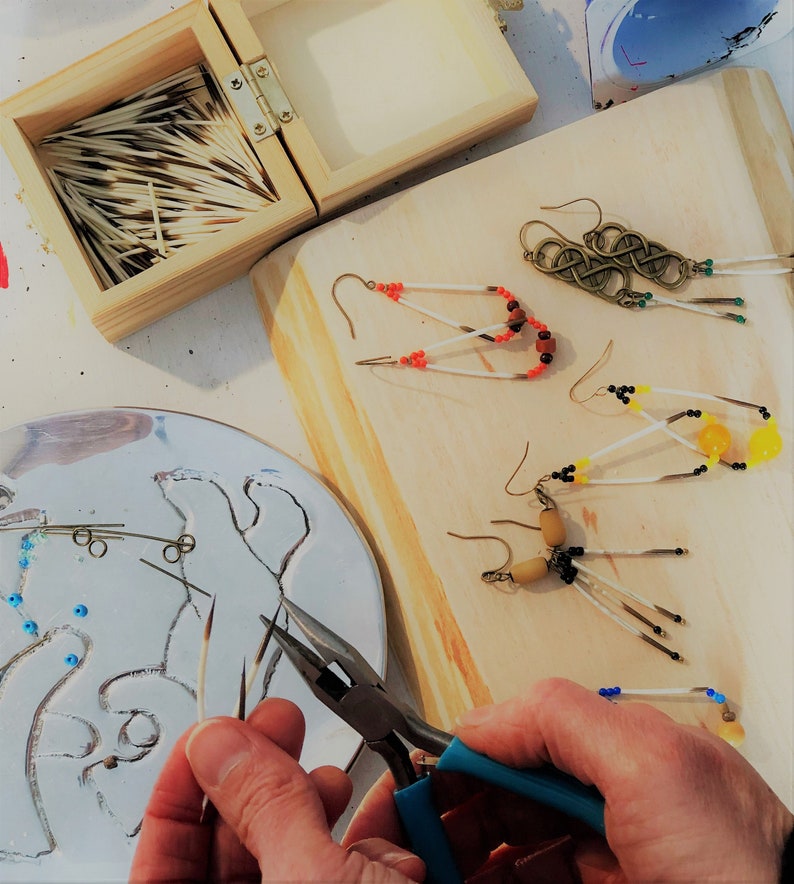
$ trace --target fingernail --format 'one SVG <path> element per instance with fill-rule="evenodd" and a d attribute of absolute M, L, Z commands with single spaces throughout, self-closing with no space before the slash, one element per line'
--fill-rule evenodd
<path fill-rule="evenodd" d="M 488 723 L 492 718 L 495 708 L 492 704 L 488 706 L 478 707 L 467 711 L 458 716 L 456 720 L 456 726 L 463 727 L 477 727 Z"/>
<path fill-rule="evenodd" d="M 209 719 L 196 727 L 187 742 L 185 751 L 195 777 L 208 786 L 220 786 L 233 769 L 248 758 L 252 748 L 248 739 L 233 724 L 217 719 Z"/>

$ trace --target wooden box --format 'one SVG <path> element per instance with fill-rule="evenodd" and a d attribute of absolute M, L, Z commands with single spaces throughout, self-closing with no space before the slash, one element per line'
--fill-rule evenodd
<path fill-rule="evenodd" d="M 530 119 L 538 99 L 500 32 L 497 17 L 488 0 L 290 0 L 197 0 L 0 104 L 0 138 L 22 184 L 26 203 L 35 223 L 57 253 L 94 324 L 107 339 L 116 341 L 248 271 L 267 250 L 403 173 Z M 96 270 L 50 180 L 41 146 L 43 139 L 189 67 L 201 63 L 214 77 L 276 193 L 274 201 L 196 244 L 185 245 L 127 279 L 109 284 Z"/>

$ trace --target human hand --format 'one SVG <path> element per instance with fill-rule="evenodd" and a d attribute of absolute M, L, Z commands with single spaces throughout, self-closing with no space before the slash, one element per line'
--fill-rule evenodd
<path fill-rule="evenodd" d="M 412 854 L 378 837 L 367 838 L 348 851 L 333 841 L 330 831 L 350 800 L 352 786 L 345 772 L 329 766 L 307 773 L 298 764 L 305 728 L 303 717 L 294 703 L 269 698 L 258 705 L 244 722 L 229 718 L 211 718 L 187 732 L 178 742 L 160 774 L 147 807 L 130 875 L 130 882 L 185 881 L 270 881 L 287 882 L 336 881 L 404 884 L 424 877 L 424 864 Z M 202 804 L 205 793 L 213 806 L 202 823 Z"/>
<path fill-rule="evenodd" d="M 673 882 L 711 881 L 778 882 L 781 853 L 794 818 L 744 758 L 729 745 L 704 729 L 678 725 L 662 712 L 644 704 L 616 705 L 571 682 L 554 679 L 538 683 L 522 696 L 497 705 L 473 710 L 463 716 L 455 733 L 469 747 L 517 769 L 550 763 L 587 784 L 594 784 L 605 798 L 606 840 L 572 826 L 576 846 L 575 861 L 584 882 L 656 881 Z M 482 802 L 472 816 L 458 813 L 451 839 L 455 848 L 482 853 L 483 832 L 489 831 L 489 850 L 498 836 L 510 843 L 521 843 L 521 826 L 529 819 Z M 387 795 L 392 785 L 386 779 L 376 786 L 351 824 L 343 844 L 370 835 L 374 829 L 388 837 L 396 837 L 394 815 Z M 542 815 L 529 825 L 548 826 Z"/>

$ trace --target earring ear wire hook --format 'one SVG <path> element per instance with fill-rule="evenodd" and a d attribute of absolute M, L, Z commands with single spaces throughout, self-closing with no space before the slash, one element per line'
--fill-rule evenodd
<path fill-rule="evenodd" d="M 481 579 L 485 582 L 490 583 L 510 581 L 510 574 L 504 570 L 511 564 L 513 556 L 512 549 L 508 543 L 501 537 L 494 535 L 465 535 L 450 531 L 448 530 L 447 535 L 464 540 L 493 540 L 501 543 L 507 553 L 507 557 L 503 563 L 495 568 L 484 571 L 481 575 Z"/>
<path fill-rule="evenodd" d="M 344 273 L 337 277 L 332 284 L 331 296 L 334 303 L 347 321 L 352 339 L 356 338 L 354 325 L 350 317 L 341 304 L 336 293 L 337 285 L 342 281 L 350 278 L 355 279 L 370 290 L 374 290 L 376 284 L 374 280 L 366 280 L 358 274 L 352 273 Z"/>
<path fill-rule="evenodd" d="M 608 392 L 606 386 L 599 387 L 587 397 L 582 399 L 575 397 L 574 390 L 592 374 L 605 364 L 611 354 L 614 342 L 611 338 L 601 355 L 591 367 L 573 384 L 569 390 L 569 399 L 576 404 L 583 404 L 597 396 L 604 396 Z"/>
<path fill-rule="evenodd" d="M 583 234 L 583 240 L 587 243 L 587 237 L 596 233 L 603 220 L 603 212 L 599 203 L 594 199 L 590 197 L 580 197 L 555 206 L 539 206 L 543 210 L 559 210 L 579 202 L 588 202 L 595 206 L 598 213 L 598 220 L 592 228 Z"/>

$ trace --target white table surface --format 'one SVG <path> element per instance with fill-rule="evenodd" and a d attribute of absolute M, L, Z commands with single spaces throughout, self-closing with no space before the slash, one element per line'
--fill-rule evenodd
<path fill-rule="evenodd" d="M 0 292 L 0 429 L 52 412 L 121 405 L 180 410 L 209 417 L 248 430 L 289 454 L 311 470 L 316 466 L 277 369 L 246 278 L 237 280 L 193 304 L 114 345 L 107 343 L 88 321 L 56 255 L 49 252 L 17 197 L 20 185 L 4 153 L 0 155 L 0 238 L 9 262 L 10 286 Z M 541 135 L 592 113 L 583 0 L 524 0 L 524 10 L 506 14 L 506 37 L 541 98 L 532 122 L 394 184 L 403 187 Z M 0 0 L 0 97 L 6 97 L 171 11 L 186 0 Z M 791 36 L 726 63 L 762 67 L 772 74 L 790 121 L 794 120 L 794 84 Z M 380 759 L 365 751 L 352 766 L 356 801 L 383 767 Z M 391 666 L 389 680 L 398 690 L 403 690 L 397 667 Z"/>

